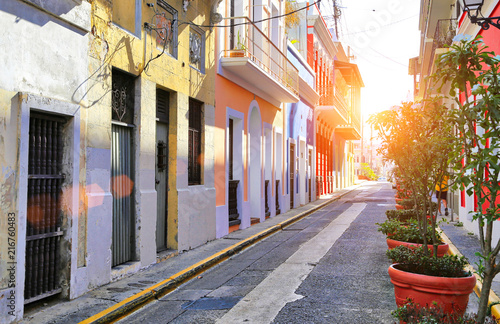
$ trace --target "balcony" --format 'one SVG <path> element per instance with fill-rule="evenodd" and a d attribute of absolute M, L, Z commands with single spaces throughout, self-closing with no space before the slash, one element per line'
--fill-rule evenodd
<path fill-rule="evenodd" d="M 439 49 L 444 49 L 450 46 L 453 42 L 453 38 L 455 37 L 458 24 L 456 19 L 440 19 L 437 23 L 433 41 L 431 60 L 433 61 L 429 64 L 429 68 L 428 75 L 432 74 L 432 70 L 436 56 L 440 54 L 445 51 Z"/>
<path fill-rule="evenodd" d="M 427 76 L 431 75 L 435 72 L 435 62 L 438 56 L 443 53 L 447 51 L 449 46 L 453 43 L 453 39 L 456 34 L 458 23 L 456 19 L 441 19 L 437 21 L 432 46 L 430 52 L 430 57 L 427 63 L 427 70 L 422 72 Z M 420 89 L 424 91 L 423 97 L 424 96 L 437 94 L 435 90 L 431 90 L 428 88 L 432 86 L 430 80 L 426 80 L 424 84 L 424 89 Z"/>
<path fill-rule="evenodd" d="M 281 103 L 299 102 L 299 77 L 298 70 L 269 38 L 251 21 L 246 17 L 224 18 L 227 35 L 221 55 L 220 61 L 224 76 L 244 88 L 255 93 L 276 106 L 280 106 Z"/>
<path fill-rule="evenodd" d="M 340 125 L 336 126 L 334 130 L 335 134 L 340 136 L 344 138 L 346 140 L 359 140 L 361 139 L 360 122 L 359 114 L 352 114 L 351 117 L 350 123 L 345 125 Z"/>
<path fill-rule="evenodd" d="M 333 85 L 319 87 L 318 91 L 320 95 L 319 106 L 316 108 L 324 114 L 328 115 L 329 119 L 335 123 L 346 123 L 349 121 L 350 109 L 350 105 L 346 102 L 344 94 L 340 90 L 339 88 Z"/>
<path fill-rule="evenodd" d="M 364 86 L 360 73 L 356 64 L 349 63 L 336 60 L 334 64 L 337 71 L 341 73 L 341 77 L 337 80 L 335 85 L 331 85 L 319 88 L 319 92 L 321 96 L 319 106 L 317 109 L 325 119 L 335 127 L 335 134 L 341 136 L 347 140 L 356 140 L 360 139 L 360 103 L 359 105 L 360 96 L 359 89 Z"/>

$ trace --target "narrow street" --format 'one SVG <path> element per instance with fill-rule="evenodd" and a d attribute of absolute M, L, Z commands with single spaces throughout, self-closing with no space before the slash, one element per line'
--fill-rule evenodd
<path fill-rule="evenodd" d="M 190 281 L 164 297 L 145 306 L 118 323 L 394 323 L 390 313 L 395 308 L 393 287 L 387 274 L 389 262 L 385 256 L 386 244 L 384 236 L 378 232 L 375 223 L 385 221 L 385 211 L 394 205 L 394 193 L 389 182 L 368 182 L 337 201 L 309 215 L 300 221 L 275 234 Z"/>

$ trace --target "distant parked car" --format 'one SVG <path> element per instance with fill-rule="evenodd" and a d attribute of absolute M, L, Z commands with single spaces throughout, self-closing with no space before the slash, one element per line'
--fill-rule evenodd
<path fill-rule="evenodd" d="M 387 178 L 385 177 L 380 177 L 379 176 L 378 181 L 387 181 Z"/>

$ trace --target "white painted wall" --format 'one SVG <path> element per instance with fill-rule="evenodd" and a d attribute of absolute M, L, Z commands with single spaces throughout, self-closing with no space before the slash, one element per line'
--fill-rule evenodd
<path fill-rule="evenodd" d="M 12 309 L 8 307 L 10 292 L 5 274 L 7 253 L 1 253 L 0 308 L 0 324 L 22 319 L 24 296 L 24 278 L 27 198 L 26 193 L 27 181 L 29 116 L 31 108 L 70 116 L 65 135 L 65 163 L 73 167 L 66 181 L 65 215 L 69 222 L 64 238 L 69 243 L 70 252 L 69 259 L 71 273 L 77 273 L 77 239 L 79 198 L 80 124 L 81 107 L 79 105 L 80 99 L 86 91 L 84 83 L 88 75 L 88 33 L 90 29 L 90 3 L 70 0 L 38 1 L 0 0 L 0 29 L 2 33 L 0 40 L 0 61 L 2 65 L 0 76 L 0 121 L 1 154 L 0 163 L 0 182 L 3 188 L 0 192 L 1 210 L 15 213 L 17 226 L 16 256 L 17 266 L 15 274 L 15 302 L 14 317 L 8 313 Z M 63 288 L 70 297 L 75 294 L 73 276 Z M 6 223 L 2 222 L 0 228 L 2 243 L 7 230 Z"/>
<path fill-rule="evenodd" d="M 214 141 L 215 109 L 213 106 L 205 104 L 203 107 L 205 122 L 203 131 L 204 141 L 204 145 L 202 152 L 204 157 L 203 170 L 204 179 L 201 185 L 188 186 L 188 137 L 189 121 L 188 117 L 189 103 L 189 99 L 186 94 L 178 93 L 177 112 L 177 181 L 178 203 L 178 250 L 180 251 L 192 249 L 216 238 L 216 217 L 214 175 Z"/>

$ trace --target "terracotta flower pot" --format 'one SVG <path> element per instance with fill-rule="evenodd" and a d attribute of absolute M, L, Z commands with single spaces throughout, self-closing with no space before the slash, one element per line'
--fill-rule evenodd
<path fill-rule="evenodd" d="M 474 275 L 467 277 L 453 278 L 429 276 L 407 272 L 397 269 L 397 264 L 393 264 L 389 268 L 388 272 L 394 287 L 396 303 L 398 307 L 403 306 L 410 298 L 414 303 L 423 307 L 432 305 L 435 302 L 442 307 L 444 312 L 449 314 L 454 313 L 463 315 L 467 307 L 469 296 L 475 287 L 476 279 Z"/>
<path fill-rule="evenodd" d="M 386 240 L 389 249 L 392 249 L 398 246 L 403 245 L 411 249 L 414 249 L 423 246 L 423 244 L 412 243 L 408 242 L 399 241 L 387 238 Z M 449 249 L 449 245 L 445 243 L 443 244 L 438 245 L 438 252 L 436 256 L 441 257 L 445 254 L 446 254 Z M 427 245 L 428 249 L 432 251 L 433 247 L 432 245 Z"/>

